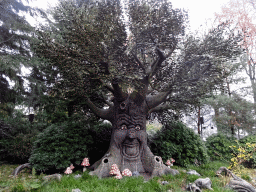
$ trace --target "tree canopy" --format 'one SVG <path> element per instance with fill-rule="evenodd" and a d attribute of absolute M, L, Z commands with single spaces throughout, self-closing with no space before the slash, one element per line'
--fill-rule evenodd
<path fill-rule="evenodd" d="M 54 22 L 37 30 L 33 47 L 36 55 L 45 59 L 54 70 L 58 71 L 59 77 L 55 85 L 56 92 L 64 97 L 74 100 L 78 99 L 89 106 L 95 114 L 102 118 L 108 119 L 107 113 L 114 104 L 108 99 L 111 94 L 126 93 L 130 91 L 137 92 L 146 99 L 150 113 L 170 109 L 177 110 L 195 102 L 201 97 L 206 95 L 220 83 L 227 74 L 223 72 L 222 62 L 234 59 L 242 52 L 239 46 L 240 36 L 234 34 L 227 24 L 223 23 L 212 29 L 202 39 L 185 33 L 187 21 L 187 13 L 179 9 L 173 9 L 171 3 L 167 1 L 131 1 L 123 5 L 118 1 L 61 1 L 57 7 L 52 10 Z M 105 104 L 109 105 L 109 109 L 99 109 Z"/>
<path fill-rule="evenodd" d="M 11 103 L 15 103 L 17 100 L 17 96 L 24 92 L 23 80 L 20 74 L 21 66 L 22 60 L 25 66 L 27 61 L 31 57 L 29 43 L 30 38 L 28 34 L 33 30 L 29 23 L 25 20 L 26 19 L 18 14 L 24 12 L 30 12 L 31 14 L 36 10 L 34 10 L 28 6 L 25 6 L 21 1 L 15 0 L 4 0 L 0 2 L 0 23 L 1 21 L 0 30 L 0 91 L 1 89 L 0 97 L 1 113 L 6 115 L 6 111 L 9 115 L 14 107 Z M 7 77 L 15 82 L 14 88 L 10 88 L 9 83 Z"/>
<path fill-rule="evenodd" d="M 252 94 L 254 99 L 254 103 L 256 103 L 256 82 L 255 71 L 256 65 L 255 50 L 256 46 L 255 42 L 256 34 L 256 25 L 254 21 L 255 13 L 256 9 L 255 8 L 255 2 L 250 0 L 239 1 L 237 0 L 232 0 L 234 1 L 230 1 L 227 5 L 222 7 L 222 9 L 220 13 L 216 14 L 216 19 L 220 21 L 221 22 L 225 21 L 235 26 L 236 26 L 236 31 L 241 33 L 243 35 L 243 39 L 241 43 L 242 46 L 245 51 L 245 53 L 242 58 L 241 56 L 242 65 L 244 69 L 250 80 L 251 84 Z"/>

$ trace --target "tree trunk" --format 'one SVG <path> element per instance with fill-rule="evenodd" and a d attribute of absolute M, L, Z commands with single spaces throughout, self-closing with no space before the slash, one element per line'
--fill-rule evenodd
<path fill-rule="evenodd" d="M 16 168 L 15 169 L 12 173 L 11 175 L 16 176 L 24 169 L 27 168 L 31 169 L 32 167 L 30 163 L 26 163 L 24 164 L 23 164 L 19 166 Z"/>
<path fill-rule="evenodd" d="M 216 121 L 219 117 L 219 109 L 216 107 L 214 107 L 214 112 Z M 217 131 L 219 134 L 220 130 L 220 129 L 217 122 L 216 123 Z"/>
<path fill-rule="evenodd" d="M 125 169 L 128 169 L 134 174 L 143 176 L 146 180 L 151 178 L 154 176 L 159 176 L 165 174 L 177 174 L 178 171 L 171 169 L 164 165 L 161 157 L 153 155 L 153 154 L 147 145 L 146 120 L 146 116 L 149 109 L 148 106 L 150 105 L 154 106 L 153 102 L 146 102 L 145 97 L 138 93 L 133 93 L 129 95 L 125 94 L 120 91 L 118 87 L 115 87 L 115 91 L 114 106 L 112 110 L 113 112 L 111 117 L 109 117 L 113 126 L 112 129 L 113 129 L 109 148 L 106 154 L 98 161 L 92 166 L 93 171 L 90 172 L 91 175 L 97 175 L 99 178 L 111 176 L 110 171 L 112 165 L 116 164 L 121 172 Z"/>
<path fill-rule="evenodd" d="M 198 108 L 198 124 L 197 122 L 198 127 L 198 131 L 199 137 L 201 133 L 200 130 L 200 105 Z"/>
<path fill-rule="evenodd" d="M 254 104 L 256 104 L 256 84 L 254 79 L 251 79 L 251 83 L 253 94 Z"/>

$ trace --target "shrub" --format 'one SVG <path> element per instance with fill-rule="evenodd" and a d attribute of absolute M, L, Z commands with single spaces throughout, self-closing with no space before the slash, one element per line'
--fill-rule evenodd
<path fill-rule="evenodd" d="M 233 152 L 230 146 L 236 146 L 235 138 L 233 137 L 229 137 L 225 135 L 221 134 L 214 134 L 216 135 L 209 136 L 206 140 L 206 144 L 208 155 L 210 156 L 211 160 L 219 160 L 224 161 L 222 160 L 229 161 L 232 157 L 232 152 Z"/>
<path fill-rule="evenodd" d="M 38 129 L 44 129 L 45 125 L 42 124 L 38 125 L 35 123 L 31 124 L 26 117 L 25 119 L 22 111 L 16 110 L 14 110 L 13 115 L 12 117 L 7 117 L 3 119 L 0 120 L 0 151 L 1 155 L 0 156 L 0 160 L 5 161 L 7 161 L 11 163 L 24 163 L 28 162 L 29 157 L 31 154 L 32 148 L 32 144 L 35 139 L 35 138 L 39 131 Z"/>
<path fill-rule="evenodd" d="M 94 155 L 100 152 L 105 153 L 102 152 L 103 148 L 105 149 L 102 145 L 102 138 L 99 138 L 99 135 L 104 136 L 96 133 L 102 132 L 96 129 L 103 129 L 110 126 L 104 124 L 94 123 L 76 122 L 71 120 L 58 125 L 52 125 L 47 128 L 41 133 L 38 136 L 35 142 L 34 142 L 32 154 L 29 161 L 37 171 L 57 171 L 61 172 L 72 163 L 75 165 L 79 165 L 83 159 L 83 158 L 88 157 L 90 158 L 90 162 L 91 164 L 91 159 L 89 155 Z"/>
<path fill-rule="evenodd" d="M 244 168 L 244 165 L 248 165 L 248 164 L 251 159 L 256 148 L 255 149 L 256 144 L 254 144 L 246 143 L 246 144 L 242 146 L 237 140 L 236 142 L 238 143 L 238 147 L 234 146 L 230 146 L 233 150 L 233 154 L 232 152 L 233 158 L 231 158 L 231 162 L 229 167 L 228 168 L 228 169 L 232 169 L 233 172 L 239 176 L 241 176 L 245 174 L 246 172 Z"/>
<path fill-rule="evenodd" d="M 192 129 L 188 128 L 180 122 L 176 122 L 172 123 L 169 122 L 164 125 L 161 130 L 157 132 L 150 143 L 151 148 L 153 153 L 162 157 L 165 161 L 171 157 L 175 159 L 175 164 L 182 166 L 187 166 L 194 163 L 196 158 L 200 163 L 206 163 L 209 158 L 204 143 L 198 135 L 196 135 Z"/>
<path fill-rule="evenodd" d="M 15 163 L 24 163 L 28 162 L 28 160 L 31 154 L 32 149 L 32 145 L 34 141 L 36 136 L 35 133 L 27 134 L 26 134 L 21 133 L 17 135 L 10 139 L 2 139 L 0 142 L 3 147 L 2 149 L 3 153 L 0 155 L 4 155 L 1 158 L 1 160 L 8 160 L 8 162 Z"/>
<path fill-rule="evenodd" d="M 67 114 L 64 112 L 56 111 L 55 113 L 51 114 L 49 119 L 50 119 L 52 124 L 62 124 L 60 123 L 68 120 Z"/>
<path fill-rule="evenodd" d="M 102 158 L 109 148 L 111 138 L 112 128 L 111 124 L 105 123 L 92 123 L 90 124 L 89 133 L 93 139 L 93 143 L 89 144 L 88 147 L 88 155 L 90 158 L 90 163 L 92 164 Z"/>
<path fill-rule="evenodd" d="M 255 150 L 256 148 L 251 146 L 256 145 L 256 135 L 249 135 L 239 140 L 239 142 L 240 146 L 244 148 L 246 151 L 246 153 L 251 154 L 251 158 L 244 162 L 243 165 L 248 168 L 255 168 L 256 166 L 256 154 Z"/>

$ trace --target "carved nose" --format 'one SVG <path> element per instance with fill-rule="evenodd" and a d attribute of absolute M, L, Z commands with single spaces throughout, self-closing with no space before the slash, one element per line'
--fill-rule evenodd
<path fill-rule="evenodd" d="M 132 139 L 134 139 L 136 134 L 136 132 L 134 128 L 132 128 L 128 130 L 128 137 Z"/>

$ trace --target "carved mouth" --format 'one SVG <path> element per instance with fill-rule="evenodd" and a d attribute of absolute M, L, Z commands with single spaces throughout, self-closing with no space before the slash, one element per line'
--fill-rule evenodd
<path fill-rule="evenodd" d="M 138 142 L 134 143 L 127 143 L 127 142 L 123 144 L 123 149 L 122 151 L 124 156 L 128 158 L 135 158 L 139 156 L 140 150 L 139 144 Z"/>

